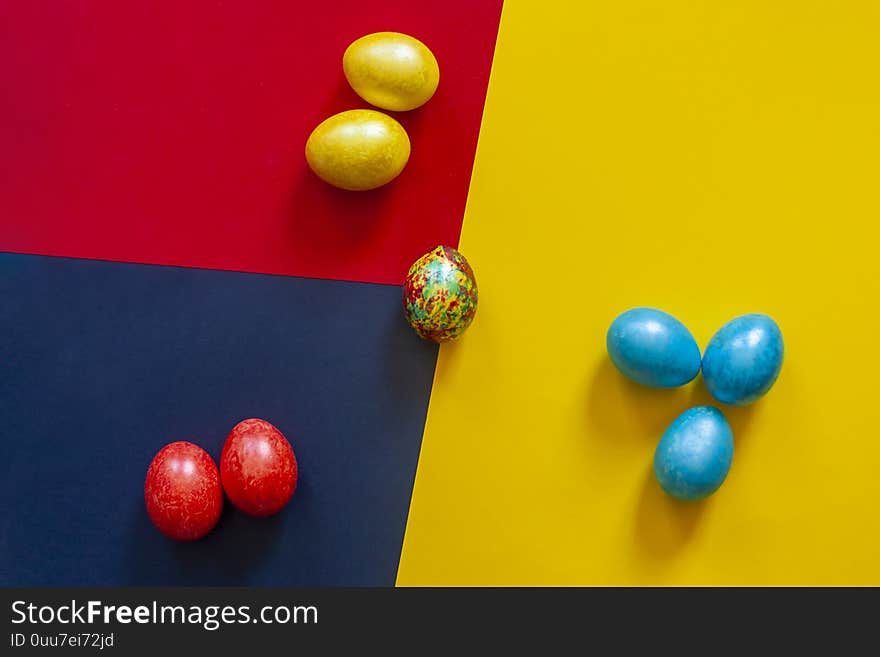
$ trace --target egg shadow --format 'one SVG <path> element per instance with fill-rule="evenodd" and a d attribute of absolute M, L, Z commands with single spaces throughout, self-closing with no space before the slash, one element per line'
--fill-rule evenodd
<path fill-rule="evenodd" d="M 434 377 L 435 383 L 442 383 L 453 378 L 457 369 L 466 361 L 472 365 L 477 361 L 482 370 L 491 372 L 496 371 L 500 368 L 497 360 L 500 356 L 493 348 L 495 342 L 483 336 L 480 351 L 474 351 L 465 344 L 469 340 L 475 340 L 478 332 L 487 332 L 490 336 L 497 333 L 493 324 L 493 315 L 491 311 L 483 306 L 484 301 L 479 301 L 477 311 L 470 325 L 458 338 L 440 343 Z M 462 355 L 467 349 L 471 349 L 470 356 Z"/>
<path fill-rule="evenodd" d="M 335 253 L 335 258 L 344 261 L 363 251 L 363 245 L 376 234 L 383 232 L 390 215 L 385 209 L 391 195 L 395 181 L 377 189 L 364 191 L 350 191 L 337 188 L 323 181 L 306 166 L 294 183 L 289 202 L 287 237 L 293 244 L 302 245 L 301 257 L 306 257 L 313 251 L 321 260 L 328 253 Z"/>
<path fill-rule="evenodd" d="M 419 408 L 429 396 L 438 364 L 439 345 L 431 341 L 424 340 L 414 331 L 405 318 L 402 307 L 390 309 L 381 347 L 384 354 L 382 360 L 387 393 L 394 401 L 395 405 L 407 408 Z M 417 359 L 421 362 L 433 362 L 434 366 L 429 376 L 425 371 L 425 379 L 417 382 L 413 380 L 412 363 L 400 354 L 408 354 L 409 358 Z"/>
<path fill-rule="evenodd" d="M 586 410 L 589 435 L 598 435 L 610 441 L 658 441 L 663 432 L 675 418 L 687 407 L 690 397 L 689 388 L 657 389 L 643 386 L 629 380 L 619 372 L 608 358 L 604 357 L 595 367 L 588 385 Z"/>
<path fill-rule="evenodd" d="M 314 108 L 310 113 L 309 117 L 312 123 L 310 130 L 329 117 L 343 111 L 354 109 L 373 108 L 357 95 L 348 83 L 340 69 L 335 85 L 320 104 L 309 104 Z M 303 147 L 308 136 L 306 134 L 303 143 Z"/>
<path fill-rule="evenodd" d="M 653 450 L 640 491 L 635 520 L 634 540 L 637 550 L 653 565 L 674 556 L 688 543 L 692 540 L 702 520 L 713 503 L 714 496 L 723 491 L 723 484 L 720 490 L 706 499 L 695 501 L 677 500 L 663 491 L 653 471 Z M 675 409 L 671 421 L 686 409 L 698 406 L 712 406 L 721 410 L 731 427 L 735 440 L 734 465 L 736 461 L 736 452 L 743 444 L 742 438 L 748 435 L 748 428 L 755 416 L 756 404 L 739 407 L 722 404 L 712 396 L 699 375 L 697 379 L 684 388 L 678 389 L 682 394 L 675 399 L 682 405 Z M 654 438 L 659 441 L 668 424 L 659 428 Z"/>
<path fill-rule="evenodd" d="M 598 435 L 609 441 L 642 441 L 652 449 L 645 455 L 648 463 L 639 493 L 634 522 L 633 538 L 636 550 L 651 568 L 676 555 L 694 536 L 712 501 L 713 496 L 699 501 L 680 501 L 665 493 L 656 478 L 653 468 L 653 449 L 671 423 L 684 411 L 695 406 L 713 406 L 721 410 L 731 427 L 734 437 L 734 468 L 736 461 L 736 451 L 741 448 L 761 401 L 742 407 L 723 404 L 714 398 L 705 386 L 701 374 L 686 386 L 670 389 L 654 389 L 634 383 L 621 374 L 608 357 L 603 357 L 594 369 L 588 386 L 587 417 L 590 435 Z"/>
<path fill-rule="evenodd" d="M 692 539 L 711 502 L 711 497 L 700 501 L 684 501 L 675 499 L 664 492 L 654 474 L 653 463 L 651 463 L 645 473 L 637 504 L 634 532 L 634 541 L 637 551 L 650 561 L 665 559 L 675 554 Z"/>
<path fill-rule="evenodd" d="M 713 406 L 721 410 L 730 425 L 736 439 L 746 434 L 761 401 L 745 406 L 733 406 L 724 404 L 715 399 L 707 389 L 700 374 L 693 382 L 679 388 L 657 389 L 640 385 L 623 376 L 608 358 L 603 358 L 595 368 L 588 387 L 587 416 L 588 423 L 599 435 L 612 440 L 624 440 L 643 439 L 659 441 L 663 433 L 676 418 L 687 409 L 698 406 Z"/>
<path fill-rule="evenodd" d="M 425 106 L 424 106 L 407 111 L 389 111 L 373 107 L 372 109 L 388 114 L 403 126 L 411 140 L 411 151 L 415 151 L 417 147 L 417 143 L 413 143 L 413 135 L 417 135 L 421 125 L 424 123 Z"/>
<path fill-rule="evenodd" d="M 458 352 L 461 349 L 460 344 L 464 336 L 457 340 L 453 340 L 442 343 L 439 347 L 434 377 L 436 383 L 440 383 L 450 378 L 453 372 L 459 363 Z"/>
<path fill-rule="evenodd" d="M 225 499 L 223 511 L 216 527 L 202 539 L 186 542 L 175 541 L 162 535 L 151 523 L 142 504 L 138 504 L 130 536 L 128 581 L 120 584 L 140 586 L 198 586 L 249 585 L 253 572 L 259 570 L 274 551 L 280 549 L 280 539 L 285 523 L 291 521 L 291 509 L 287 507 L 274 516 L 261 518 L 245 515 Z M 308 496 L 308 487 L 300 477 L 292 504 L 302 504 Z"/>
<path fill-rule="evenodd" d="M 173 558 L 176 568 L 176 577 L 181 580 L 192 579 L 204 585 L 219 583 L 234 585 L 247 584 L 249 573 L 261 567 L 263 561 L 280 543 L 279 538 L 287 515 L 284 510 L 270 517 L 260 518 L 247 515 L 232 506 L 227 500 L 220 521 L 214 531 L 202 540 L 190 543 L 174 543 Z"/>
<path fill-rule="evenodd" d="M 478 331 L 494 331 L 491 325 L 492 313 L 484 309 L 479 303 L 477 312 L 468 328 L 456 339 L 446 341 L 439 344 L 438 352 L 434 374 L 434 384 L 441 384 L 453 378 L 456 371 L 462 363 L 462 351 L 468 348 L 462 344 L 469 340 L 472 340 Z M 497 366 L 495 359 L 496 354 L 492 348 L 492 342 L 484 339 L 482 343 L 484 347 L 477 353 L 471 353 L 470 359 L 477 359 L 482 367 L 489 371 L 493 371 Z M 414 330 L 413 335 L 418 337 Z"/>
<path fill-rule="evenodd" d="M 337 188 L 322 180 L 310 169 L 305 160 L 305 146 L 311 131 L 321 122 L 333 115 L 346 110 L 370 108 L 351 89 L 342 75 L 333 92 L 315 113 L 309 128 L 299 138 L 295 147 L 300 151 L 303 163 L 291 183 L 291 189 L 287 203 L 287 237 L 291 243 L 302 246 L 296 257 L 303 259 L 313 252 L 320 263 L 328 252 L 336 254 L 334 259 L 345 261 L 363 252 L 363 244 L 375 234 L 390 229 L 390 214 L 386 211 L 396 180 L 376 189 L 361 191 L 351 191 Z"/>

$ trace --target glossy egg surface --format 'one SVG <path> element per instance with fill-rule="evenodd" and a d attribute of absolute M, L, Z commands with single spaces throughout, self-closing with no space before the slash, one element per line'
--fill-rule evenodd
<path fill-rule="evenodd" d="M 699 346 L 689 330 L 677 319 L 668 313 L 654 308 L 633 308 L 621 314 L 612 323 L 606 335 L 606 347 L 612 362 L 623 375 L 641 385 L 658 388 L 669 388 L 681 386 L 693 380 L 699 372 L 701 359 Z"/>
<path fill-rule="evenodd" d="M 361 109 L 342 112 L 330 117 L 317 126 L 308 139 L 305 151 L 307 162 L 316 175 L 330 184 L 343 189 L 354 191 L 363 191 L 377 188 L 389 183 L 402 172 L 410 156 L 410 142 L 407 133 L 399 123 L 388 115 L 372 110 Z"/>
<path fill-rule="evenodd" d="M 347 80 L 358 95 L 372 105 L 391 111 L 407 111 L 421 106 L 433 96 L 439 84 L 439 66 L 432 52 L 420 41 L 408 35 L 395 32 L 378 32 L 361 37 L 352 43 L 345 52 L 343 59 L 343 69 Z"/>
<path fill-rule="evenodd" d="M 701 406 L 689 409 L 680 415 L 665 431 L 656 449 L 654 459 L 654 469 L 657 480 L 669 495 L 681 500 L 700 500 L 714 493 L 725 480 L 732 462 L 734 446 L 732 430 L 721 411 L 711 406 Z"/>
<path fill-rule="evenodd" d="M 478 296 L 477 283 L 472 269 L 462 254 L 452 247 L 439 246 L 417 260 L 411 267 L 406 277 L 404 287 L 404 313 L 411 326 L 422 338 L 439 342 L 457 339 L 466 330 L 473 320 L 477 310 Z"/>
<path fill-rule="evenodd" d="M 763 314 L 750 314 L 733 319 L 723 326 L 710 340 L 703 356 L 703 378 L 710 393 L 720 402 L 732 405 L 745 405 L 755 401 L 767 393 L 776 381 L 780 373 L 784 357 L 784 343 L 780 328 L 772 318 Z"/>

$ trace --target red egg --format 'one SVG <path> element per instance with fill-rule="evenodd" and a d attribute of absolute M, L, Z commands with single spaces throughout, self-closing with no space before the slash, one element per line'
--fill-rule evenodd
<path fill-rule="evenodd" d="M 152 521 L 163 534 L 177 540 L 186 541 L 198 539 L 209 533 L 218 522 L 223 506 L 223 493 L 217 466 L 208 453 L 193 443 L 180 441 L 168 444 L 158 452 L 149 466 L 144 487 L 144 495 L 148 514 Z"/>
<path fill-rule="evenodd" d="M 292 448 L 282 433 L 269 422 L 259 419 L 247 419 L 235 426 L 228 436 L 221 455 L 220 468 L 222 484 L 231 502 L 238 508 L 246 513 L 257 516 L 267 516 L 277 513 L 288 503 L 296 487 L 298 475 L 297 462 Z"/>

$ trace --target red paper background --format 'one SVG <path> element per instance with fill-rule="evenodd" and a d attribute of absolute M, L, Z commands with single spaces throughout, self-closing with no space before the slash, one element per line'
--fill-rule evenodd
<path fill-rule="evenodd" d="M 0 4 L 0 250 L 19 252 L 400 284 L 411 261 L 438 243 L 457 246 L 501 8 L 501 0 L 449 0 L 442 2 L 335 0 L 331 2 L 86 0 L 75 2 L 16 0 Z M 441 82 L 436 96 L 420 110 L 397 115 L 410 134 L 414 152 L 402 176 L 384 189 L 363 193 L 342 192 L 323 184 L 308 170 L 302 150 L 312 128 L 332 113 L 366 105 L 349 89 L 340 68 L 343 51 L 354 38 L 378 30 L 406 31 L 427 43 L 441 63 Z"/>

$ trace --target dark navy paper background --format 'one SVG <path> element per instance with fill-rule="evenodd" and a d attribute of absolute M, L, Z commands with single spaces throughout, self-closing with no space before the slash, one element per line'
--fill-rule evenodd
<path fill-rule="evenodd" d="M 390 585 L 394 583 L 436 359 L 437 347 L 419 340 L 402 317 L 400 287 L 0 253 L 0 548 L 0 585 Z M 290 505 L 275 518 L 247 518 L 227 504 L 217 529 L 204 540 L 188 544 L 172 543 L 152 527 L 143 505 L 143 481 L 150 459 L 164 444 L 176 440 L 196 441 L 217 460 L 229 428 L 245 417 L 262 417 L 276 424 L 292 443 L 300 465 L 299 485 Z"/>

